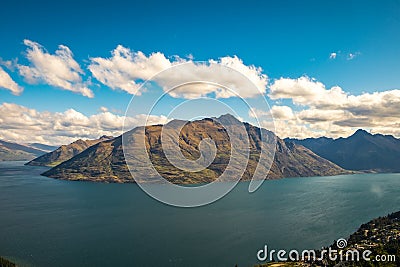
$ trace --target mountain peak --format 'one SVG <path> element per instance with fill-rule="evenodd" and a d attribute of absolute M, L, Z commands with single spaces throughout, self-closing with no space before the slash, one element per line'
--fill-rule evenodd
<path fill-rule="evenodd" d="M 365 130 L 361 129 L 359 129 L 351 136 L 370 136 L 371 134 Z"/>
<path fill-rule="evenodd" d="M 106 139 L 107 140 L 115 138 L 113 136 L 103 135 L 98 139 L 101 140 Z"/>
<path fill-rule="evenodd" d="M 44 166 L 53 167 L 61 163 L 70 159 L 85 150 L 89 147 L 103 141 L 109 140 L 114 137 L 103 135 L 98 139 L 90 140 L 92 139 L 82 140 L 84 139 L 79 139 L 67 145 L 63 145 L 53 151 L 40 156 L 25 164 L 27 165 L 36 166 Z"/>
<path fill-rule="evenodd" d="M 243 123 L 234 116 L 228 113 L 226 114 L 219 116 L 221 117 L 216 118 L 221 124 L 232 125 L 237 124 L 241 124 Z"/>
<path fill-rule="evenodd" d="M 400 168 L 398 163 L 398 159 L 400 156 L 400 140 L 393 137 L 374 134 L 372 134 L 367 130 L 360 129 L 350 136 L 345 138 L 343 137 L 326 142 L 320 142 L 316 139 L 302 140 L 296 142 L 306 147 L 307 147 L 320 156 L 329 160 L 345 169 L 357 171 L 371 170 L 381 172 L 400 172 Z"/>

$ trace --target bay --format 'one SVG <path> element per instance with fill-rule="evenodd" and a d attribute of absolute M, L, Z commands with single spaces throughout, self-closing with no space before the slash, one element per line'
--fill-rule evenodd
<path fill-rule="evenodd" d="M 289 178 L 264 182 L 260 189 L 251 194 L 247 192 L 248 182 L 239 183 L 232 192 L 217 202 L 198 208 L 176 208 L 161 203 L 151 198 L 135 184 L 111 184 L 63 181 L 39 176 L 47 168 L 24 166 L 22 162 L 0 162 L 0 255 L 5 256 L 22 266 L 236 266 L 251 266 L 257 263 L 256 252 L 265 245 L 272 249 L 316 249 L 329 245 L 336 239 L 346 237 L 370 219 L 400 210 L 400 174 L 361 174 L 324 177 Z"/>

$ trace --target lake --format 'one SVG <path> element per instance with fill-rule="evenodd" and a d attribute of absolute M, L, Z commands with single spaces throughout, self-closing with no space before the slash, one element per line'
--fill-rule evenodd
<path fill-rule="evenodd" d="M 347 237 L 361 225 L 373 218 L 400 210 L 400 174 L 362 174 L 327 177 L 295 178 L 267 181 L 254 193 L 248 194 L 248 182 L 239 183 L 235 189 L 222 199 L 212 204 L 197 208 L 176 208 L 161 203 L 148 196 L 136 184 L 110 184 L 62 181 L 40 176 L 46 168 L 40 167 L 24 166 L 22 162 L 0 162 L 0 255 L 5 256 L 22 266 L 229 266 L 251 266 L 257 263 L 256 252 L 266 244 L 272 249 L 317 249 L 331 244 L 335 239 Z"/>

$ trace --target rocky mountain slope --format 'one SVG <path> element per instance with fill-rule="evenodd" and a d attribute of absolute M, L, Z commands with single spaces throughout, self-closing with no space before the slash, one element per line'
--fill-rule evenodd
<path fill-rule="evenodd" d="M 61 163 L 70 159 L 76 155 L 80 153 L 91 146 L 103 141 L 108 140 L 114 138 L 109 136 L 103 136 L 98 139 L 92 140 L 84 140 L 80 139 L 68 145 L 63 145 L 53 151 L 40 156 L 30 161 L 25 165 L 38 166 L 44 166 L 53 167 Z"/>
<path fill-rule="evenodd" d="M 399 162 L 400 156 L 400 140 L 390 135 L 375 134 L 373 135 L 363 130 L 357 130 L 352 136 L 345 138 L 332 139 L 324 137 L 318 138 L 308 138 L 303 140 L 291 139 L 286 139 L 286 141 L 291 141 L 297 144 L 305 146 L 320 156 L 331 161 L 345 169 L 352 170 L 368 170 L 380 172 L 400 172 L 400 166 Z"/>
<path fill-rule="evenodd" d="M 146 147 L 154 167 L 165 179 L 177 184 L 187 184 L 213 181 L 223 173 L 230 159 L 231 148 L 228 135 L 222 125 L 210 119 L 203 119 L 197 121 L 187 122 L 180 133 L 179 144 L 183 155 L 189 159 L 197 159 L 200 155 L 198 145 L 203 138 L 210 138 L 215 142 L 217 149 L 216 157 L 209 167 L 204 170 L 196 172 L 184 172 L 171 165 L 164 154 L 160 140 L 162 125 L 149 126 L 145 127 L 145 137 Z M 266 178 L 272 179 L 287 177 L 317 176 L 342 174 L 348 172 L 327 160 L 320 157 L 305 147 L 277 138 L 272 132 L 244 123 L 249 138 L 250 146 L 250 158 L 245 172 L 242 179 L 247 180 L 251 178 L 257 164 L 260 153 L 261 142 L 259 133 L 263 131 L 265 137 L 263 141 L 267 144 L 273 144 L 276 137 L 276 151 L 270 172 Z M 83 180 L 107 182 L 134 182 L 126 164 L 122 147 L 122 137 L 120 136 L 115 139 L 99 142 L 72 158 L 45 172 L 43 175 L 53 178 L 71 180 Z M 217 119 L 233 127 L 237 127 L 242 123 L 230 115 L 224 115 Z M 135 178 L 144 177 L 149 174 L 139 167 L 134 172 Z M 130 131 L 127 135 L 134 136 L 142 127 Z M 166 125 L 173 125 L 173 121 Z"/>

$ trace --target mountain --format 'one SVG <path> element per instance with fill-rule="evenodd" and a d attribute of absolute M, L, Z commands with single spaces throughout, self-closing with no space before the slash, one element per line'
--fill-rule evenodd
<path fill-rule="evenodd" d="M 54 146 L 38 143 L 31 143 L 27 144 L 27 146 L 37 149 L 47 152 L 50 152 L 58 148 L 58 146 Z"/>
<path fill-rule="evenodd" d="M 308 148 L 320 156 L 331 161 L 345 169 L 358 171 L 363 170 L 382 172 L 400 172 L 400 166 L 399 162 L 400 156 L 400 140 L 390 135 L 375 134 L 373 135 L 365 131 L 366 130 L 357 130 L 351 137 L 334 139 L 324 137 L 318 138 L 308 138 L 303 140 L 291 139 L 285 139 L 286 141 L 290 141 Z"/>
<path fill-rule="evenodd" d="M 46 153 L 45 151 L 31 147 L 19 144 L 0 140 L 0 161 L 17 161 L 30 160 L 43 154 Z"/>
<path fill-rule="evenodd" d="M 222 125 L 209 118 L 196 121 L 187 122 L 179 134 L 179 145 L 184 156 L 192 160 L 200 158 L 198 145 L 203 138 L 210 138 L 214 141 L 217 148 L 216 157 L 209 167 L 204 170 L 196 172 L 186 172 L 176 168 L 167 159 L 162 148 L 160 135 L 162 129 L 173 128 L 182 121 L 172 121 L 165 125 L 156 125 L 136 128 L 125 134 L 125 138 L 133 138 L 141 134 L 145 129 L 145 144 L 154 168 L 166 179 L 176 184 L 187 184 L 213 181 L 222 174 L 230 161 L 231 149 L 228 133 Z M 247 180 L 251 178 L 260 156 L 261 138 L 261 133 L 265 136 L 263 145 L 276 145 L 276 151 L 270 172 L 268 174 L 267 179 L 274 179 L 286 177 L 335 175 L 349 172 L 320 157 L 305 147 L 291 143 L 287 143 L 283 140 L 277 137 L 272 132 L 244 123 L 249 138 L 250 154 L 248 165 L 242 179 Z M 134 182 L 126 164 L 122 147 L 122 135 L 114 139 L 97 143 L 74 157 L 47 171 L 43 175 L 53 178 L 71 180 L 83 180 L 107 182 Z M 230 115 L 223 115 L 217 119 L 233 131 L 242 123 Z M 141 157 L 140 153 L 136 149 L 138 163 L 133 173 L 137 179 L 148 177 L 149 173 L 144 169 L 140 167 Z M 268 162 L 264 161 L 261 165 Z"/>
<path fill-rule="evenodd" d="M 59 147 L 55 150 L 51 152 L 47 153 L 36 158 L 25 164 L 27 165 L 36 166 L 44 166 L 53 167 L 65 161 L 70 159 L 76 155 L 80 153 L 89 147 L 103 141 L 108 140 L 114 138 L 109 136 L 103 136 L 98 139 L 92 140 L 84 140 L 80 139 L 68 145 L 63 145 Z"/>

